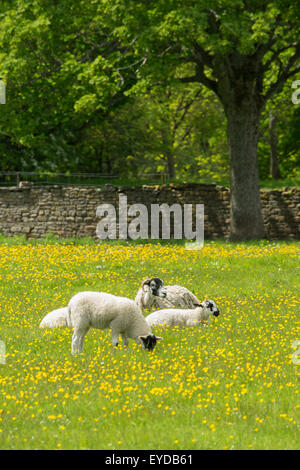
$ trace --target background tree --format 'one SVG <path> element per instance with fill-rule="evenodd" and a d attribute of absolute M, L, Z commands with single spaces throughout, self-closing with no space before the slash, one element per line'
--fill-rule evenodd
<path fill-rule="evenodd" d="M 149 148 L 148 155 L 152 154 L 151 161 L 157 162 L 156 171 L 166 171 L 172 180 L 176 175 L 182 178 L 192 179 L 196 181 L 205 178 L 211 180 L 215 177 L 222 178 L 227 172 L 226 158 L 227 154 L 224 120 L 224 114 L 220 105 L 214 94 L 201 85 L 196 83 L 186 84 L 174 83 L 173 86 L 155 87 L 148 93 L 138 99 L 140 105 L 144 110 L 144 123 L 153 135 L 152 142 L 156 143 Z"/>
<path fill-rule="evenodd" d="M 258 157 L 260 177 L 264 179 L 281 177 L 284 178 L 292 178 L 299 177 L 300 173 L 300 150 L 297 144 L 300 140 L 299 111 L 299 106 L 292 104 L 291 98 L 292 92 L 292 78 L 286 82 L 281 92 L 275 96 L 267 103 L 266 108 L 263 112 L 260 127 L 258 149 Z M 274 135 L 271 143 L 271 133 Z"/>

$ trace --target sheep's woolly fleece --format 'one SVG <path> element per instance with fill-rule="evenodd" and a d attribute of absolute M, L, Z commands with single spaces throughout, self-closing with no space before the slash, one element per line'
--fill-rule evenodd
<path fill-rule="evenodd" d="M 200 306 L 195 309 L 165 309 L 156 311 L 146 317 L 146 320 L 150 327 L 155 326 L 184 326 L 188 327 L 192 326 L 196 326 L 205 322 L 209 322 L 211 315 L 218 316 L 219 312 L 218 308 L 215 302 L 211 300 L 203 301 Z"/>
<path fill-rule="evenodd" d="M 182 286 L 176 285 L 165 286 L 167 293 L 166 298 L 160 298 L 158 297 L 154 298 L 152 306 L 157 309 L 172 308 L 177 308 L 192 309 L 200 305 L 200 300 L 190 291 L 186 288 Z"/>
<path fill-rule="evenodd" d="M 72 340 L 72 354 L 82 353 L 84 337 L 91 327 L 101 329 L 110 328 L 112 333 L 112 342 L 113 346 L 117 346 L 119 341 L 119 335 L 122 334 L 123 341 L 127 346 L 127 339 L 132 338 L 144 348 L 152 350 L 156 343 L 156 337 L 152 334 L 151 329 L 134 301 L 124 297 L 115 296 L 107 293 L 88 291 L 81 292 L 72 297 L 68 305 L 69 321 L 74 327 L 74 332 Z"/>

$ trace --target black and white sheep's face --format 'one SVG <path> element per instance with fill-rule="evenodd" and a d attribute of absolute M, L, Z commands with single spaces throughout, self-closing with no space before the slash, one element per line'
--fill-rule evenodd
<path fill-rule="evenodd" d="M 152 334 L 150 334 L 146 336 L 139 336 L 139 338 L 141 342 L 142 348 L 151 351 L 154 349 L 158 340 L 162 340 L 163 338 L 156 336 Z"/>
<path fill-rule="evenodd" d="M 163 282 L 161 279 L 157 278 L 151 278 L 147 283 L 149 286 L 150 291 L 152 294 L 152 295 L 164 298 L 167 294 L 167 292 L 163 284 Z"/>
<path fill-rule="evenodd" d="M 202 303 L 202 304 L 206 310 L 209 315 L 219 316 L 220 312 L 215 302 L 216 301 L 210 300 L 206 300 L 206 301 Z"/>

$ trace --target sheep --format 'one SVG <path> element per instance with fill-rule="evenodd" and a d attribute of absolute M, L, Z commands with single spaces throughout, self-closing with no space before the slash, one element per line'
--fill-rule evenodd
<path fill-rule="evenodd" d="M 166 297 L 167 293 L 162 280 L 158 278 L 150 278 L 143 281 L 142 285 L 137 294 L 135 298 L 135 302 L 141 311 L 145 310 L 147 308 L 151 308 L 156 298 L 162 298 Z"/>
<path fill-rule="evenodd" d="M 42 328 L 54 328 L 67 327 L 71 327 L 71 324 L 69 322 L 68 313 L 68 309 L 67 307 L 63 307 L 52 311 L 45 316 L 40 323 L 39 327 Z"/>
<path fill-rule="evenodd" d="M 134 301 L 129 299 L 102 292 L 87 291 L 81 292 L 72 297 L 68 305 L 68 309 L 69 323 L 73 325 L 74 331 L 72 339 L 71 354 L 82 353 L 84 338 L 88 331 L 92 327 L 102 329 L 110 328 L 112 333 L 112 343 L 115 348 L 118 345 L 120 333 L 126 348 L 128 345 L 128 338 L 132 338 L 145 349 L 152 351 L 156 345 L 156 341 L 163 339 L 152 334 L 151 329 Z"/>
<path fill-rule="evenodd" d="M 220 313 L 215 302 L 211 300 L 206 300 L 200 304 L 200 306 L 194 309 L 165 309 L 156 311 L 146 316 L 146 321 L 150 327 L 157 326 L 184 326 L 188 327 L 193 326 L 198 326 L 201 324 L 209 323 L 211 314 L 217 317 Z"/>
<path fill-rule="evenodd" d="M 190 291 L 186 288 L 178 285 L 172 285 L 170 286 L 165 286 L 167 294 L 165 298 L 154 297 L 153 301 L 152 306 L 157 309 L 172 308 L 195 309 L 193 308 L 199 307 L 201 303 L 199 299 Z"/>

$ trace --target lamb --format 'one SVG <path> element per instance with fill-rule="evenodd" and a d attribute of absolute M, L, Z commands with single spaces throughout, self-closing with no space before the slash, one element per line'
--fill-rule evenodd
<path fill-rule="evenodd" d="M 141 287 L 136 295 L 135 302 L 141 311 L 147 308 L 151 308 L 153 306 L 155 299 L 161 298 L 165 298 L 167 294 L 166 290 L 161 279 L 157 278 L 150 278 L 143 281 Z"/>
<path fill-rule="evenodd" d="M 45 316 L 42 320 L 39 326 L 41 328 L 54 328 L 67 327 L 71 327 L 71 324 L 69 322 L 68 312 L 68 308 L 67 307 L 63 307 L 52 311 Z"/>
<path fill-rule="evenodd" d="M 128 347 L 128 338 L 132 338 L 145 349 L 152 351 L 156 345 L 156 341 L 163 339 L 152 334 L 151 329 L 134 301 L 127 298 L 115 296 L 107 293 L 85 291 L 87 292 L 81 292 L 72 297 L 68 305 L 68 309 L 69 323 L 73 325 L 74 329 L 71 351 L 74 356 L 77 353 L 82 353 L 84 338 L 88 331 L 92 327 L 102 329 L 110 328 L 112 333 L 112 344 L 116 347 L 119 341 L 119 334 L 121 334 L 125 346 Z"/>
<path fill-rule="evenodd" d="M 154 297 L 152 305 L 155 309 L 174 308 L 193 309 L 200 306 L 201 304 L 200 300 L 190 291 L 186 288 L 178 285 L 173 285 L 169 286 L 165 286 L 167 294 L 165 298 Z"/>
<path fill-rule="evenodd" d="M 209 323 L 211 315 L 213 315 L 217 317 L 220 313 L 215 302 L 212 300 L 206 300 L 200 304 L 200 306 L 194 309 L 165 309 L 156 311 L 147 316 L 146 319 L 147 322 L 150 327 L 157 326 L 184 326 L 188 327 L 193 326 L 198 326 L 201 324 Z"/>

